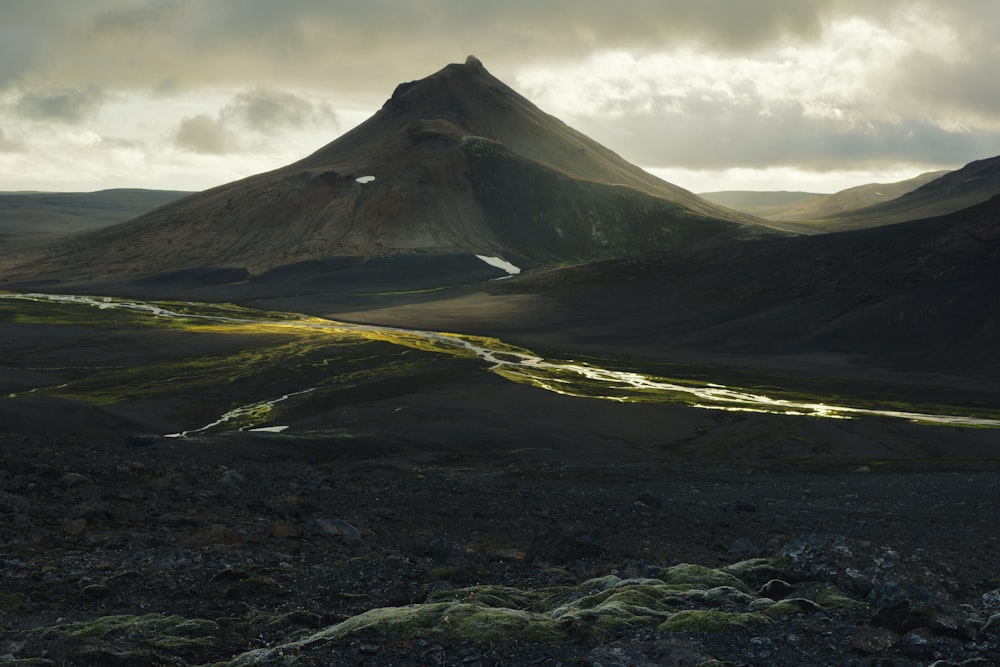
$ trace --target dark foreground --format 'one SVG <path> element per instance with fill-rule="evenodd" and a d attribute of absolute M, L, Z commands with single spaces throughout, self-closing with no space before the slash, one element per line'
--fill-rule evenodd
<path fill-rule="evenodd" d="M 372 442 L 240 434 L 193 441 L 143 438 L 58 441 L 37 436 L 0 436 L 0 661 L 16 665 L 189 665 L 212 664 L 329 665 L 383 664 L 482 665 L 505 664 L 621 665 L 993 665 L 1000 661 L 1000 476 L 973 466 L 900 460 L 821 473 L 808 467 L 710 461 L 667 448 L 614 446 L 581 438 L 575 447 L 542 438 L 519 441 L 504 447 L 380 447 Z"/>

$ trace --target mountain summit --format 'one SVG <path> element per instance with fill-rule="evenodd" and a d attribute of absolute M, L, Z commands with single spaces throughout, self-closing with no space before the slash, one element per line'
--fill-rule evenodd
<path fill-rule="evenodd" d="M 472 55 L 462 64 L 451 64 L 422 80 L 400 84 L 378 112 L 356 128 L 296 163 L 187 197 L 123 224 L 78 236 L 54 249 L 48 265 L 72 270 L 73 279 L 133 277 L 200 267 L 241 267 L 254 274 L 282 265 L 341 256 L 368 257 L 418 252 L 516 255 L 536 264 L 614 256 L 693 243 L 718 235 L 758 233 L 760 220 L 713 204 L 649 174 L 540 109 L 491 74 Z"/>

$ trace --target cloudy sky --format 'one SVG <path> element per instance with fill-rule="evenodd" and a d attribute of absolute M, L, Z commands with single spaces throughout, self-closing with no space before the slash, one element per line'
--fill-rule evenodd
<path fill-rule="evenodd" d="M 114 186 L 199 190 L 292 162 L 324 145 L 374 113 L 400 82 L 418 79 L 474 53 L 492 73 L 553 114 L 646 169 L 695 192 L 729 189 L 780 189 L 828 192 L 867 182 L 887 182 L 1000 154 L 999 2 L 993 0 L 591 0 L 107 0 L 0 0 L 0 190 L 95 190 Z"/>

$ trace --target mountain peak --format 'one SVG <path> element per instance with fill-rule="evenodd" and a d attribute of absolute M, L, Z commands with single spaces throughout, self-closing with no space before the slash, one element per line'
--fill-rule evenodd
<path fill-rule="evenodd" d="M 469 67 L 480 69 L 485 69 L 481 61 L 474 55 L 469 54 L 465 61 L 465 65 Z"/>

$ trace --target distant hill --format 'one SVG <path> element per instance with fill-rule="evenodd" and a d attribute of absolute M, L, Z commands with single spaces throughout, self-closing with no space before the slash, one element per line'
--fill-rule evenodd
<path fill-rule="evenodd" d="M 824 194 L 796 191 L 738 191 L 737 190 L 697 193 L 703 198 L 714 203 L 761 217 L 774 217 L 773 213 L 778 213 L 796 204 L 804 201 L 829 196 Z"/>
<path fill-rule="evenodd" d="M 127 221 L 190 194 L 189 192 L 145 189 L 110 189 L 87 193 L 29 192 L 0 193 L 0 235 L 59 234 L 92 230 Z"/>
<path fill-rule="evenodd" d="M 895 199 L 949 173 L 944 171 L 922 173 L 917 177 L 894 183 L 878 183 L 861 185 L 830 194 L 819 194 L 799 192 L 771 192 L 729 191 L 701 194 L 704 199 L 774 221 L 820 224 L 803 226 L 801 231 L 834 231 L 840 227 L 829 220 L 878 204 Z"/>
<path fill-rule="evenodd" d="M 832 231 L 864 228 L 944 215 L 963 210 L 989 200 L 1000 193 L 1000 156 L 972 162 L 958 170 L 947 173 L 891 201 L 838 214 L 830 214 L 821 221 L 824 228 Z"/>
<path fill-rule="evenodd" d="M 6 273 L 7 281 L 67 280 L 78 283 L 124 279 L 209 267 L 241 268 L 254 275 L 286 265 L 348 256 L 373 257 L 411 253 L 517 256 L 534 265 L 617 256 L 653 249 L 681 247 L 728 235 L 751 237 L 772 233 L 766 221 L 716 205 L 648 173 L 541 110 L 491 74 L 472 56 L 463 64 L 453 64 L 424 79 L 399 85 L 380 110 L 365 122 L 299 162 L 173 202 L 128 223 L 84 234 L 52 246 L 43 256 Z"/>

